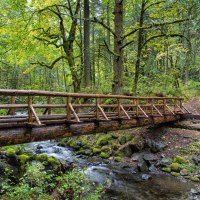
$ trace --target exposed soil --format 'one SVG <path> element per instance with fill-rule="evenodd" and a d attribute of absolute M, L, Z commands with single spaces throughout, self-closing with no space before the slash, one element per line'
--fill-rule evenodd
<path fill-rule="evenodd" d="M 194 97 L 192 97 L 189 101 L 183 104 L 185 108 L 193 114 L 196 115 L 200 115 L 200 102 L 198 98 Z"/>

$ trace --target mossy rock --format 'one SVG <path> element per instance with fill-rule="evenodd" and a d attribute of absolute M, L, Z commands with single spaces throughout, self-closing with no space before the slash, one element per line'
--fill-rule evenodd
<path fill-rule="evenodd" d="M 131 141 L 133 139 L 133 135 L 128 133 L 124 136 L 126 137 L 126 142 Z"/>
<path fill-rule="evenodd" d="M 186 163 L 187 163 L 186 159 L 181 156 L 177 156 L 174 158 L 174 162 L 177 163 L 181 164 Z"/>
<path fill-rule="evenodd" d="M 79 150 L 81 147 L 81 142 L 78 140 L 71 140 L 69 144 L 69 146 L 77 150 Z"/>
<path fill-rule="evenodd" d="M 36 156 L 36 160 L 42 162 L 49 160 L 48 159 L 48 158 L 47 154 L 39 154 Z"/>
<path fill-rule="evenodd" d="M 178 163 L 173 163 L 170 165 L 171 171 L 175 172 L 179 172 L 180 170 L 180 164 Z"/>
<path fill-rule="evenodd" d="M 60 165 L 60 162 L 58 161 L 59 160 L 54 157 L 48 157 L 47 161 L 48 163 L 49 164 L 54 167 L 56 167 Z"/>
<path fill-rule="evenodd" d="M 177 176 L 181 175 L 177 172 L 171 172 L 172 175 L 177 177 Z"/>
<path fill-rule="evenodd" d="M 113 139 L 118 139 L 119 136 L 115 133 L 113 133 L 112 136 Z"/>
<path fill-rule="evenodd" d="M 187 169 L 183 169 L 180 171 L 180 175 L 185 176 L 187 176 L 189 173 Z"/>
<path fill-rule="evenodd" d="M 23 165 L 31 158 L 27 155 L 24 154 L 20 154 L 22 155 L 18 155 L 20 156 L 18 157 L 20 161 L 20 164 Z"/>
<path fill-rule="evenodd" d="M 118 145 L 113 143 L 111 147 L 112 149 L 116 151 L 117 149 L 118 151 Z"/>
<path fill-rule="evenodd" d="M 127 141 L 126 140 L 126 136 L 122 135 L 124 136 L 122 136 L 119 138 L 118 139 L 119 143 L 122 145 L 126 143 Z"/>
<path fill-rule="evenodd" d="M 108 144 L 112 139 L 112 136 L 108 134 L 100 136 L 97 140 L 96 145 L 100 146 L 104 146 Z"/>
<path fill-rule="evenodd" d="M 189 177 L 190 180 L 195 182 L 199 182 L 200 180 L 198 177 Z"/>
<path fill-rule="evenodd" d="M 170 173 L 171 172 L 171 168 L 162 168 L 161 170 L 165 172 Z"/>
<path fill-rule="evenodd" d="M 101 153 L 101 149 L 99 148 L 92 148 L 92 150 L 93 154 L 97 154 Z"/>
<path fill-rule="evenodd" d="M 88 141 L 85 137 L 81 137 L 80 140 L 81 146 L 84 147 L 88 145 Z"/>
<path fill-rule="evenodd" d="M 121 156 L 116 156 L 115 158 L 114 156 L 114 161 L 119 162 L 123 159 L 122 158 Z"/>
<path fill-rule="evenodd" d="M 109 158 L 110 155 L 108 154 L 110 153 L 102 152 L 101 151 L 100 157 L 105 159 Z"/>
<path fill-rule="evenodd" d="M 16 154 L 16 153 L 15 149 L 11 148 L 9 148 L 6 150 L 6 154 L 9 158 L 10 157 Z"/>
<path fill-rule="evenodd" d="M 107 146 L 103 146 L 101 149 L 102 152 L 111 152 L 111 149 Z"/>

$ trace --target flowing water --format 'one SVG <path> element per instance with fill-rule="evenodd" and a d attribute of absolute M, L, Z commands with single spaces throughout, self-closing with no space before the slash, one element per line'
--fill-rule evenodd
<path fill-rule="evenodd" d="M 60 147 L 56 142 L 52 141 L 47 141 L 43 142 L 39 142 L 31 143 L 26 146 L 35 153 L 45 153 L 50 156 L 54 156 L 62 161 L 65 161 L 76 164 L 77 166 L 82 168 L 87 177 L 94 182 L 103 184 L 106 183 L 107 187 L 104 194 L 102 198 L 104 200 L 183 200 L 188 199 L 188 194 L 192 187 L 191 183 L 186 183 L 168 175 L 160 174 L 151 174 L 151 179 L 144 181 L 141 176 L 145 174 L 136 173 L 129 167 L 123 167 L 118 163 L 105 163 L 102 159 L 84 156 L 76 155 L 74 151 L 70 148 L 64 147 Z"/>

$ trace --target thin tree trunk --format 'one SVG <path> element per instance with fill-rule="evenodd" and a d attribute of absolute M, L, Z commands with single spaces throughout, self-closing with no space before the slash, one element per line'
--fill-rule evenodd
<path fill-rule="evenodd" d="M 114 74 L 112 88 L 112 93 L 115 94 L 120 94 L 122 93 L 123 81 L 123 49 L 121 48 L 123 41 L 122 39 L 123 35 L 123 0 L 115 0 L 114 16 L 115 14 L 114 20 L 115 32 L 116 36 L 114 38 L 114 54 L 115 52 L 114 59 L 114 71 L 113 69 Z"/>

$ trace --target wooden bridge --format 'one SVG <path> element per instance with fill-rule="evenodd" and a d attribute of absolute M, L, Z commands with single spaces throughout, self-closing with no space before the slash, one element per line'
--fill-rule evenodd
<path fill-rule="evenodd" d="M 0 89 L 0 146 L 53 139 L 62 137 L 103 132 L 132 128 L 140 126 L 152 125 L 179 120 L 184 113 L 189 113 L 186 108 L 182 105 L 182 98 L 154 97 L 139 97 L 116 95 L 90 94 L 69 93 L 41 91 L 26 90 L 6 90 Z"/>

